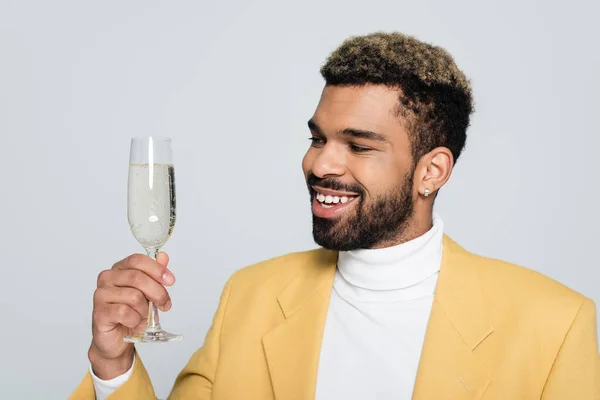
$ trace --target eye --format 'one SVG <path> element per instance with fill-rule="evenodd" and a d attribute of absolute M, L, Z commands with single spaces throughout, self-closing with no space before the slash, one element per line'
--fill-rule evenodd
<path fill-rule="evenodd" d="M 314 137 L 315 136 L 309 138 L 309 139 L 311 142 L 311 146 L 316 147 L 322 146 L 326 142 L 322 138 Z"/>
<path fill-rule="evenodd" d="M 372 149 L 365 147 L 359 146 L 351 144 L 350 147 L 353 152 L 358 153 L 362 153 L 370 151 Z"/>

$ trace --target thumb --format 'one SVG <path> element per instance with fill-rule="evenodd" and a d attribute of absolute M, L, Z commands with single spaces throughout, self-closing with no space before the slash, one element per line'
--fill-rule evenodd
<path fill-rule="evenodd" d="M 163 252 L 159 252 L 156 257 L 156 261 L 160 264 L 166 267 L 168 265 L 169 261 L 169 257 L 167 253 Z"/>

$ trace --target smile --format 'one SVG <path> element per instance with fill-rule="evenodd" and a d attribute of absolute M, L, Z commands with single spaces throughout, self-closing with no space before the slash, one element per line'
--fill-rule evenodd
<path fill-rule="evenodd" d="M 312 211 L 316 216 L 324 218 L 330 218 L 338 215 L 350 205 L 360 195 L 354 193 L 335 191 L 315 186 L 313 186 L 314 194 Z"/>

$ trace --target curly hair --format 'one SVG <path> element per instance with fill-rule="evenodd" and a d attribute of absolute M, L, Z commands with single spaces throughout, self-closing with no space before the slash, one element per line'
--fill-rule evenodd
<path fill-rule="evenodd" d="M 472 90 L 468 79 L 455 63 L 453 58 L 445 49 L 419 41 L 413 37 L 396 32 L 390 33 L 377 32 L 368 35 L 351 37 L 342 43 L 328 58 L 320 71 L 328 86 L 362 86 L 368 84 L 378 84 L 399 89 L 399 102 L 396 112 L 403 118 L 410 135 L 411 151 L 415 165 L 421 157 L 437 147 L 443 146 L 451 151 L 456 162 L 466 144 L 466 133 L 473 108 Z"/>

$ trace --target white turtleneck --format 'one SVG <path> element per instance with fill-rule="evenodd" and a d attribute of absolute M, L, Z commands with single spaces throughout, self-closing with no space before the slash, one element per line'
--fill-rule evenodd
<path fill-rule="evenodd" d="M 433 228 L 425 234 L 405 243 L 387 248 L 340 252 L 324 331 L 319 364 L 316 394 L 316 400 L 342 399 L 346 400 L 361 399 L 411 399 L 441 263 L 442 251 L 443 221 L 434 214 Z"/>

